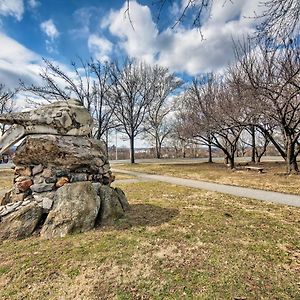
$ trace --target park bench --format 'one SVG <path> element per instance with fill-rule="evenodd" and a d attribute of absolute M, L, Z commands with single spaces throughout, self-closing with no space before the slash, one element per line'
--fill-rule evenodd
<path fill-rule="evenodd" d="M 246 166 L 245 169 L 248 171 L 258 171 L 260 173 L 264 172 L 263 171 L 263 167 L 250 166 Z"/>

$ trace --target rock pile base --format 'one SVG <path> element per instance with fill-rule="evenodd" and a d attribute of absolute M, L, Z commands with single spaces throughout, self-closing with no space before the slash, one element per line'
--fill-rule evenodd
<path fill-rule="evenodd" d="M 30 235 L 35 232 L 39 231 L 42 237 L 47 238 L 62 236 L 76 232 L 83 232 L 91 229 L 96 225 L 108 224 L 123 216 L 125 212 L 129 209 L 129 205 L 123 192 L 119 189 L 110 187 L 111 183 L 114 179 L 111 173 L 109 163 L 105 154 L 104 144 L 100 141 L 85 137 L 46 135 L 33 135 L 26 137 L 22 144 L 17 148 L 13 161 L 16 166 L 15 171 L 13 188 L 4 196 L 0 203 L 0 239 L 11 238 L 22 238 Z"/>

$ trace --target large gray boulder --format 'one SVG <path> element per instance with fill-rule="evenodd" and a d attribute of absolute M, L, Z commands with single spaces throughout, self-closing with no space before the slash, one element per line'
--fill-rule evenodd
<path fill-rule="evenodd" d="M 67 171 L 77 170 L 82 168 L 83 172 L 94 173 L 99 173 L 99 171 L 107 162 L 107 158 L 105 154 L 105 147 L 104 143 L 98 140 L 86 137 L 72 136 L 60 136 L 47 134 L 49 135 L 31 135 L 26 137 L 22 144 L 18 146 L 13 161 L 16 166 L 41 165 L 45 167 L 59 169 Z"/>
<path fill-rule="evenodd" d="M 42 216 L 43 209 L 39 206 L 38 206 L 36 202 L 32 202 L 22 207 L 22 206 L 17 210 L 13 212 L 6 217 L 3 217 L 0 223 L 0 240 L 7 239 L 21 239 L 29 236 L 33 233 L 40 221 Z"/>
<path fill-rule="evenodd" d="M 102 185 L 104 186 L 99 186 L 98 193 L 101 199 L 101 205 L 98 217 L 97 218 L 97 224 L 102 225 L 109 225 L 118 219 L 122 217 L 127 210 L 129 210 L 129 205 L 124 193 L 119 189 L 115 189 L 111 187 Z"/>
<path fill-rule="evenodd" d="M 78 183 L 66 184 L 57 190 L 56 197 L 54 201 L 53 207 L 48 216 L 43 226 L 40 234 L 43 238 L 62 237 L 69 234 L 88 231 L 94 228 L 96 218 L 98 214 L 100 206 L 100 199 L 95 190 L 91 182 L 76 182 Z"/>

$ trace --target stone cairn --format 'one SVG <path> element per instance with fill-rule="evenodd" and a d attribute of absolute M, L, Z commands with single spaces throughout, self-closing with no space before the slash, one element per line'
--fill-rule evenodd
<path fill-rule="evenodd" d="M 112 223 L 123 215 L 130 208 L 127 200 L 122 190 L 109 186 L 114 179 L 112 175 L 103 142 L 87 137 L 91 130 L 92 119 L 83 106 L 77 100 L 71 100 L 67 102 L 57 102 L 29 112 L 12 114 L 0 117 L 0 122 L 14 124 L 0 140 L 1 153 L 18 140 L 25 138 L 17 148 L 13 161 L 15 165 L 14 172 L 14 184 L 12 189 L 6 193 L 0 201 L 0 239 L 15 238 L 23 238 L 36 233 L 45 238 L 60 236 L 90 230 L 97 225 L 103 225 Z"/>

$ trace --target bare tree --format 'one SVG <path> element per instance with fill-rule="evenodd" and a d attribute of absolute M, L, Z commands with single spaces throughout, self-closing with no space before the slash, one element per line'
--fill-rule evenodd
<path fill-rule="evenodd" d="M 300 26 L 300 0 L 266 0 L 261 3 L 265 8 L 262 14 L 258 16 L 261 20 L 261 22 L 257 28 L 260 36 L 279 37 L 283 38 L 290 37 L 294 36 L 299 34 Z"/>
<path fill-rule="evenodd" d="M 14 97 L 17 92 L 17 90 L 13 91 L 10 91 L 10 90 L 6 88 L 4 84 L 0 83 L 0 114 L 9 113 L 10 113 L 13 111 L 14 105 Z M 0 124 L 0 129 L 1 135 L 3 135 L 6 129 L 6 125 L 4 124 Z"/>
<path fill-rule="evenodd" d="M 154 141 L 156 153 L 156 158 L 161 158 L 161 151 L 163 142 L 170 133 L 171 129 L 169 117 L 174 105 L 170 100 L 168 102 L 168 96 L 178 88 L 182 83 L 174 74 L 170 74 L 167 68 L 162 67 L 158 66 L 154 66 L 152 74 L 153 78 L 153 98 L 149 105 L 147 115 L 145 121 L 145 130 L 146 136 L 150 137 L 150 141 Z"/>
<path fill-rule="evenodd" d="M 259 123 L 255 125 L 267 136 L 285 160 L 287 165 L 287 173 L 294 171 L 299 172 L 296 158 L 300 150 L 299 146 L 300 128 L 300 101 L 299 97 L 300 91 L 300 50 L 297 42 L 290 42 L 278 45 L 270 44 L 258 45 L 255 49 L 251 49 L 251 44 L 240 45 L 236 51 L 240 66 L 243 70 L 247 80 L 244 83 L 244 88 L 252 91 L 254 97 L 252 103 L 258 109 L 260 116 L 266 116 L 276 124 L 282 133 L 284 141 L 283 144 L 276 140 L 270 131 Z"/>
<path fill-rule="evenodd" d="M 208 144 L 213 145 L 223 151 L 225 156 L 225 162 L 229 164 L 230 168 L 234 168 L 234 160 L 240 136 L 249 118 L 246 107 L 242 102 L 238 91 L 232 88 L 224 82 L 217 80 L 215 76 L 211 75 L 203 81 L 203 80 L 194 79 L 193 83 L 187 92 L 187 107 L 189 107 L 192 126 L 194 132 L 192 133 L 194 137 L 198 137 L 207 142 Z"/>
<path fill-rule="evenodd" d="M 114 114 L 117 120 L 121 124 L 120 130 L 126 134 L 129 137 L 130 143 L 131 163 L 135 163 L 135 154 L 134 145 L 136 136 L 144 131 L 143 124 L 148 108 L 153 98 L 153 76 L 151 76 L 152 68 L 144 63 L 143 63 L 128 59 L 121 68 L 117 63 L 112 64 L 111 69 L 111 76 L 112 84 L 111 95 L 112 97 L 108 104 L 114 109 Z"/>

